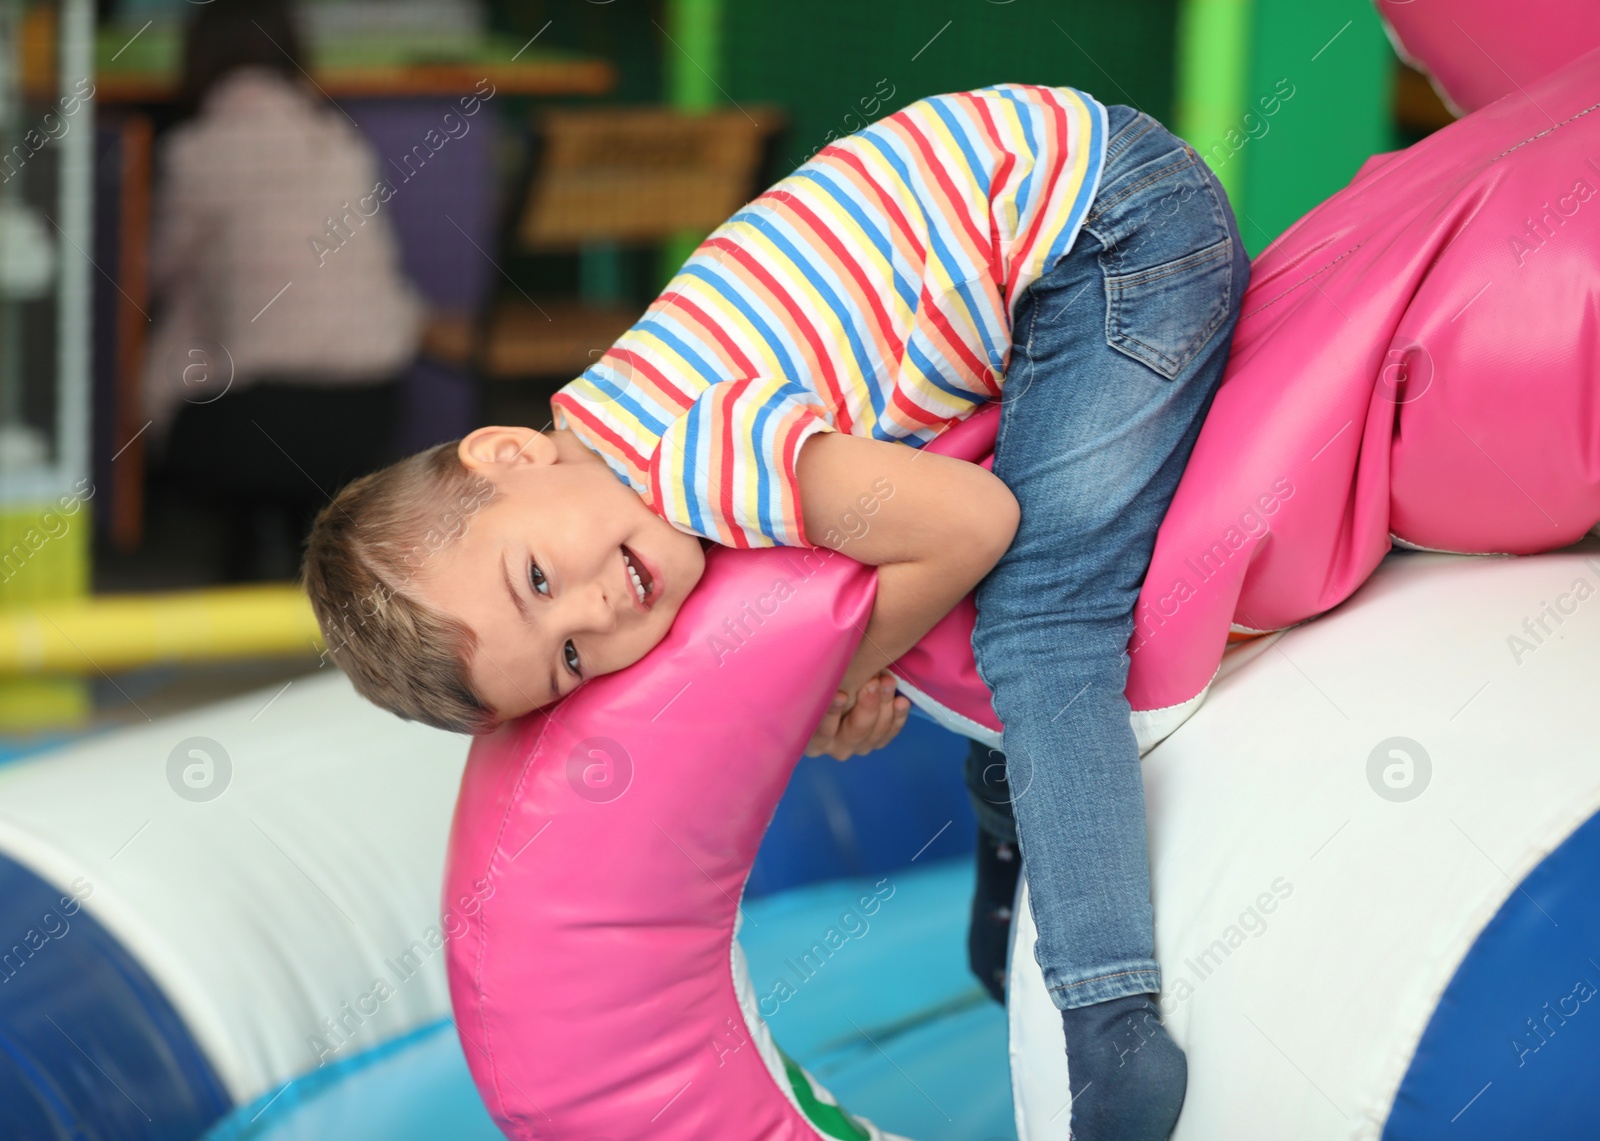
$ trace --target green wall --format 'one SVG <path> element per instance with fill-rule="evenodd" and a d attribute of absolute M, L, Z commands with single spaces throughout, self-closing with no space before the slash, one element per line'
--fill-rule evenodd
<path fill-rule="evenodd" d="M 618 102 L 668 100 L 688 107 L 731 100 L 780 104 L 790 117 L 771 175 L 779 178 L 823 144 L 926 95 L 1010 81 L 1073 85 L 1103 100 L 1138 105 L 1189 139 L 1217 168 L 1235 204 L 1246 245 L 1254 255 L 1293 221 L 1348 182 L 1366 156 L 1395 147 L 1390 110 L 1394 57 L 1370 0 L 839 0 L 628 0 L 600 5 L 587 0 L 494 0 L 497 27 L 530 35 L 550 21 L 540 43 L 610 56 L 619 66 Z M 687 64 L 683 45 L 698 58 Z M 677 47 L 661 31 L 672 28 Z"/>
<path fill-rule="evenodd" d="M 1243 163 L 1243 191 L 1235 205 L 1241 232 L 1252 255 L 1310 209 L 1348 183 L 1366 158 L 1396 146 L 1390 111 L 1395 58 L 1370 0 L 1256 0 L 1245 101 L 1254 116 L 1248 127 L 1241 116 L 1239 137 L 1247 140 L 1229 161 Z M 1270 118 L 1262 111 L 1276 100 L 1277 110 Z M 1279 90 L 1294 92 L 1286 101 Z"/>
<path fill-rule="evenodd" d="M 524 39 L 538 34 L 537 46 L 606 57 L 616 66 L 617 87 L 600 102 L 657 103 L 662 97 L 663 43 L 656 28 L 667 23 L 666 0 L 611 0 L 602 4 L 589 0 L 487 0 L 491 28 Z M 531 109 L 536 100 L 502 96 L 520 115 Z M 572 101 L 587 103 L 596 101 L 589 96 Z"/>
<path fill-rule="evenodd" d="M 722 83 L 733 100 L 774 102 L 787 108 L 791 125 L 779 157 L 784 174 L 826 142 L 830 131 L 843 136 L 865 125 L 861 115 L 883 91 L 894 90 L 872 117 L 880 117 L 924 96 L 1008 81 L 1077 86 L 1104 102 L 1131 104 L 1170 122 L 1174 96 L 1174 58 L 1177 0 L 1014 0 L 1009 4 L 978 0 L 810 0 L 724 0 L 722 40 Z"/>
<path fill-rule="evenodd" d="M 984 0 L 878 0 L 870 4 L 830 0 L 725 0 L 722 10 L 720 83 L 731 99 L 780 103 L 792 119 L 775 174 L 790 170 L 829 138 L 863 126 L 863 108 L 881 115 L 929 94 L 1009 81 L 1076 85 L 1105 102 L 1136 105 L 1191 138 L 1217 168 L 1231 192 L 1248 249 L 1254 254 L 1302 214 L 1346 184 L 1366 157 L 1394 146 L 1390 115 L 1393 54 L 1369 0 L 1130 0 L 1124 3 L 1023 0 L 1001 5 Z M 874 107 L 877 96 L 892 88 L 893 96 Z M 1179 92 L 1180 71 L 1192 89 Z"/>

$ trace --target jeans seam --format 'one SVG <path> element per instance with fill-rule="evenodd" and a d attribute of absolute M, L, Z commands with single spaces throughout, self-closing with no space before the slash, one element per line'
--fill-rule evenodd
<path fill-rule="evenodd" d="M 1160 265 L 1126 275 L 1118 275 L 1119 279 L 1126 276 L 1127 281 L 1120 280 L 1116 288 L 1135 287 L 1155 282 L 1219 260 L 1231 261 L 1233 256 L 1231 235 L 1224 233 L 1223 237 L 1205 246 Z M 1204 258 L 1189 261 L 1208 251 L 1219 251 Z M 1179 267 L 1180 262 L 1189 262 Z"/>
<path fill-rule="evenodd" d="M 1098 199 L 1085 220 L 1086 224 L 1090 221 L 1101 217 L 1110 209 L 1146 187 L 1187 169 L 1194 167 L 1193 152 L 1184 148 L 1185 157 L 1145 176 L 1134 185 L 1119 189 L 1116 193 L 1102 201 Z M 1172 151 L 1167 154 L 1177 154 L 1179 151 Z"/>
<path fill-rule="evenodd" d="M 1066 991 L 1091 984 L 1121 977 L 1155 974 L 1159 973 L 1158 968 L 1144 968 L 1140 969 L 1115 972 L 1068 984 L 1060 984 L 1047 988 L 1052 991 Z"/>
<path fill-rule="evenodd" d="M 1024 394 L 1032 382 L 1032 371 L 1036 364 L 1032 351 L 1038 313 L 1038 303 L 1036 298 L 1027 315 L 1028 324 L 1026 337 L 1023 343 L 1024 351 L 1027 357 L 1030 373 L 1028 384 L 1024 386 Z M 992 450 L 996 459 L 999 455 L 1005 440 L 1008 417 L 1002 416 L 997 430 L 995 443 Z M 1027 293 L 1034 293 L 1033 285 L 1029 285 Z M 1008 383 L 1010 378 L 1010 368 L 1008 362 L 1007 379 Z M 1012 359 L 1014 363 L 1016 355 L 1013 351 Z M 1017 343 L 1014 338 L 1013 348 Z M 1001 403 L 1005 402 L 1004 395 Z"/>
<path fill-rule="evenodd" d="M 1188 345 L 1183 347 L 1183 351 L 1191 361 L 1194 353 L 1214 336 L 1226 318 L 1227 306 L 1225 302 L 1221 315 Z M 1176 364 L 1184 358 L 1171 358 L 1161 351 L 1130 335 L 1123 334 L 1124 340 L 1169 363 Z M 1170 379 L 1175 380 L 1187 365 L 1186 359 Z"/>
<path fill-rule="evenodd" d="M 1153 117 L 1143 112 L 1136 112 L 1136 116 L 1126 124 L 1107 143 L 1104 162 L 1108 164 L 1118 158 L 1136 142 L 1160 124 Z M 1140 128 L 1137 133 L 1129 135 L 1136 126 Z"/>

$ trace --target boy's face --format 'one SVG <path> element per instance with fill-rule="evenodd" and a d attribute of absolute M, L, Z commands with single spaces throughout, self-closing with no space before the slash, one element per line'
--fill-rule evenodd
<path fill-rule="evenodd" d="M 494 493 L 459 538 L 439 552 L 418 584 L 424 603 L 467 624 L 478 641 L 469 669 L 474 692 L 504 721 L 553 702 L 592 677 L 619 670 L 639 660 L 662 639 L 705 568 L 701 541 L 668 525 L 568 431 L 541 433 L 527 428 L 491 427 L 474 432 L 460 443 L 461 462 L 493 483 Z"/>

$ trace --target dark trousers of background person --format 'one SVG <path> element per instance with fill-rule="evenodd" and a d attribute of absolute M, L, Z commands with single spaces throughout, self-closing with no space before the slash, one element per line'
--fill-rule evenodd
<path fill-rule="evenodd" d="M 371 384 L 320 384 L 302 379 L 264 379 L 205 403 L 185 403 L 175 420 L 166 446 L 163 473 L 180 494 L 214 513 L 225 528 L 224 575 L 229 582 L 283 580 L 297 577 L 304 540 L 316 512 L 347 482 L 398 459 L 396 443 L 401 395 L 397 379 Z"/>

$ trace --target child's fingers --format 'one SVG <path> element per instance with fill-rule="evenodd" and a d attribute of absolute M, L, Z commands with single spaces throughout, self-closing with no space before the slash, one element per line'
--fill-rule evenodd
<path fill-rule="evenodd" d="M 895 737 L 902 730 L 908 719 L 910 707 L 910 700 L 902 696 L 896 696 L 891 703 L 894 709 L 893 718 L 885 738 L 878 747 L 882 747 Z"/>
<path fill-rule="evenodd" d="M 807 747 L 804 756 L 811 757 L 827 755 L 837 758 L 838 752 L 838 738 L 834 736 L 824 737 L 819 729 L 818 734 L 814 735 Z"/>
<path fill-rule="evenodd" d="M 863 686 L 855 704 L 840 720 L 828 753 L 836 759 L 845 760 L 864 751 L 869 747 L 871 735 L 876 724 L 879 700 L 874 683 L 870 682 Z"/>
<path fill-rule="evenodd" d="M 887 717 L 876 729 L 873 738 L 862 745 L 861 752 L 866 753 L 883 748 L 891 742 L 905 724 L 907 712 L 897 708 L 897 703 L 885 702 Z"/>
<path fill-rule="evenodd" d="M 880 700 L 876 679 L 863 685 L 856 703 L 851 712 L 854 723 L 858 725 L 869 725 L 875 720 Z"/>
<path fill-rule="evenodd" d="M 876 748 L 892 720 L 894 712 L 892 696 L 885 692 L 879 697 L 867 743 L 869 748 Z M 883 685 L 881 677 L 879 686 Z"/>
<path fill-rule="evenodd" d="M 910 708 L 910 701 L 894 694 L 895 678 L 886 672 L 864 684 L 853 707 L 842 715 L 829 714 L 820 728 L 807 755 L 827 754 L 841 761 L 879 749 L 894 738 L 905 724 Z M 828 731 L 828 740 L 823 740 L 824 730 Z"/>
<path fill-rule="evenodd" d="M 897 707 L 899 703 L 892 690 L 893 680 L 885 676 L 884 685 L 874 732 L 870 745 L 871 749 L 881 748 L 892 739 L 896 731 L 895 722 L 899 712 Z"/>
<path fill-rule="evenodd" d="M 841 690 L 836 692 L 819 727 L 819 733 L 825 733 L 830 739 L 837 735 L 844 720 L 850 712 L 850 702 L 848 694 Z"/>
<path fill-rule="evenodd" d="M 889 687 L 893 683 L 880 674 L 863 691 L 862 702 L 858 705 L 862 715 L 853 726 L 852 745 L 856 754 L 865 754 L 877 749 L 886 738 L 894 717 L 894 701 Z"/>
<path fill-rule="evenodd" d="M 835 743 L 845 711 L 848 696 L 843 690 L 837 691 L 821 722 L 806 747 L 804 755 L 815 756 L 834 752 Z"/>

